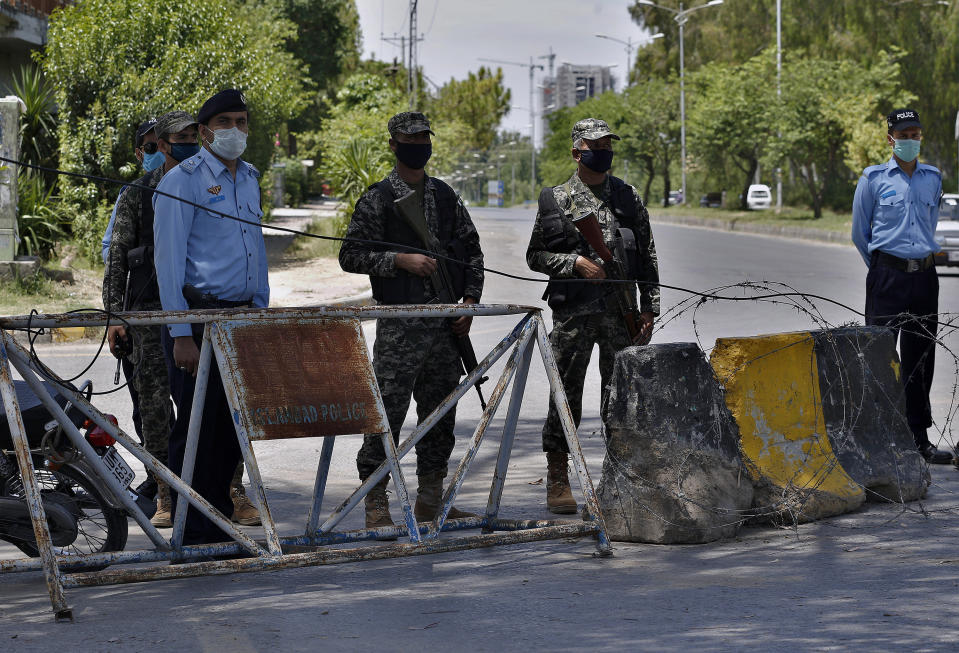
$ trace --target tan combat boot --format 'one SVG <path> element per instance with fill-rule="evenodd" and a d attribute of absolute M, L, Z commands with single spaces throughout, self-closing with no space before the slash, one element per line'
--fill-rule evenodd
<path fill-rule="evenodd" d="M 261 521 L 259 513 L 257 509 L 248 498 L 242 485 L 231 487 L 230 491 L 234 509 L 232 517 L 232 521 L 241 525 L 252 526 L 257 526 L 261 525 Z"/>
<path fill-rule="evenodd" d="M 546 488 L 547 492 L 547 507 L 550 512 L 557 514 L 575 514 L 578 505 L 572 495 L 568 475 L 568 463 L 567 454 L 562 452 L 547 452 L 547 460 L 548 464 Z"/>
<path fill-rule="evenodd" d="M 395 526 L 389 511 L 389 503 L 386 489 L 389 478 L 388 476 L 374 486 L 364 498 L 365 506 L 365 524 L 367 529 L 390 527 Z M 396 536 L 390 537 L 385 536 L 377 539 L 388 541 L 397 540 Z"/>
<path fill-rule="evenodd" d="M 443 480 L 446 475 L 446 470 L 426 475 L 418 475 L 418 490 L 414 510 L 415 519 L 419 522 L 426 522 L 434 520 L 441 508 L 443 495 Z M 455 519 L 477 517 L 476 514 L 459 510 L 455 507 L 451 507 L 446 519 Z"/>
<path fill-rule="evenodd" d="M 155 513 L 151 519 L 151 524 L 157 528 L 172 528 L 172 505 L 169 486 L 161 481 L 157 481 L 157 507 Z"/>

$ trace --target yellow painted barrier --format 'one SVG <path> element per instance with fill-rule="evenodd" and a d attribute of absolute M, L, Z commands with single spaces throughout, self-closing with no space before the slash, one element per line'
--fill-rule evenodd
<path fill-rule="evenodd" d="M 865 491 L 849 477 L 834 454 L 828 438 L 823 412 L 817 362 L 813 338 L 808 331 L 752 337 L 718 339 L 710 360 L 719 381 L 725 387 L 726 402 L 739 426 L 742 453 L 757 488 L 755 502 L 756 508 L 768 510 L 769 518 L 801 521 L 808 521 L 853 510 L 865 501 Z"/>

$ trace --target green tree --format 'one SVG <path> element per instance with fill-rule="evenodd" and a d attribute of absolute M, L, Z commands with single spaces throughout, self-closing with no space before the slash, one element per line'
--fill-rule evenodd
<path fill-rule="evenodd" d="M 387 122 L 392 115 L 405 109 L 403 96 L 383 76 L 361 73 L 349 77 L 338 91 L 328 117 L 323 122 L 317 141 L 320 161 L 319 172 L 330 184 L 334 192 L 344 203 L 343 215 L 351 215 L 356 202 L 369 185 L 384 177 L 392 166 L 393 156 L 388 146 Z"/>
<path fill-rule="evenodd" d="M 867 67 L 884 59 L 885 53 L 897 47 L 909 55 L 903 60 L 899 75 L 903 88 L 911 94 L 924 123 L 923 158 L 945 170 L 947 178 L 955 179 L 955 144 L 952 131 L 959 94 L 959 41 L 959 3 L 951 2 L 946 5 L 924 0 L 805 0 L 801 3 L 783 1 L 782 26 L 784 54 L 810 53 L 825 61 L 850 61 Z M 723 5 L 696 12 L 687 23 L 685 30 L 685 64 L 687 74 L 708 63 L 743 64 L 761 51 L 776 46 L 775 0 L 727 0 Z M 662 77 L 678 70 L 678 28 L 672 12 L 636 3 L 629 9 L 634 21 L 654 32 L 662 31 L 665 36 L 638 51 L 634 76 L 639 78 Z M 678 9 L 681 0 L 658 0 L 658 4 Z M 885 112 L 897 107 L 884 105 Z"/>
<path fill-rule="evenodd" d="M 290 125 L 290 132 L 287 136 L 289 153 L 297 153 L 296 132 L 300 132 L 318 129 L 329 108 L 325 100 L 333 95 L 345 76 L 356 71 L 362 50 L 362 38 L 355 0 L 263 0 L 275 4 L 284 17 L 296 25 L 295 34 L 291 34 L 286 41 L 286 49 L 305 63 L 308 76 L 316 93 L 312 97 L 308 109 L 303 111 Z"/>
<path fill-rule="evenodd" d="M 278 3 L 284 17 L 296 25 L 296 33 L 287 39 L 287 49 L 306 65 L 308 74 L 316 89 L 327 92 L 334 90 L 344 72 L 354 71 L 358 65 L 362 48 L 362 38 L 355 0 L 270 0 Z"/>
<path fill-rule="evenodd" d="M 815 217 L 820 217 L 829 184 L 847 184 L 858 173 L 866 159 L 860 154 L 874 142 L 882 142 L 882 131 L 877 128 L 887 106 L 909 102 L 912 98 L 909 93 L 901 89 L 898 72 L 899 66 L 894 55 L 887 55 L 873 66 L 865 66 L 849 61 L 831 61 L 810 57 L 788 60 L 783 68 L 782 99 L 776 109 L 781 137 L 770 141 L 770 159 L 778 163 L 788 163 L 806 188 Z M 840 208 L 847 208 L 852 194 L 847 190 L 844 194 L 848 199 Z M 862 125 L 870 125 L 871 129 L 861 130 Z M 885 159 L 887 154 L 871 163 Z M 867 150 L 870 157 L 875 151 Z"/>
<path fill-rule="evenodd" d="M 687 115 L 688 143 L 696 166 L 719 171 L 731 164 L 740 174 L 738 186 L 742 188 L 740 208 L 745 209 L 748 186 L 752 183 L 769 140 L 775 137 L 776 108 L 775 67 L 774 52 L 769 51 L 738 65 L 716 63 L 705 66 L 690 80 L 695 100 L 690 106 Z"/>
<path fill-rule="evenodd" d="M 295 33 L 295 25 L 281 17 L 275 7 L 254 1 L 234 2 L 227 0 L 88 0 L 61 8 L 51 16 L 48 45 L 40 58 L 46 74 L 56 89 L 60 166 L 69 171 L 118 178 L 125 171 L 131 174 L 133 131 L 142 120 L 176 108 L 196 112 L 207 97 L 228 86 L 245 91 L 251 114 L 250 148 L 247 157 L 261 168 L 268 166 L 273 152 L 272 136 L 278 125 L 294 117 L 306 104 L 305 77 L 302 65 L 282 44 Z M 62 184 L 62 193 L 78 214 L 73 230 L 97 232 L 102 226 L 104 212 L 96 210 L 98 203 L 111 204 L 119 189 L 71 180 Z M 84 252 L 90 259 L 96 259 L 95 233 L 83 234 Z"/>
<path fill-rule="evenodd" d="M 487 150 L 494 141 L 497 126 L 503 117 L 510 111 L 511 91 L 503 86 L 503 71 L 499 67 L 495 72 L 485 67 L 480 67 L 477 73 L 470 72 L 465 80 L 452 79 L 440 88 L 435 98 L 429 102 L 427 111 L 438 123 L 458 121 L 470 127 L 469 147 L 479 150 Z"/>
<path fill-rule="evenodd" d="M 668 197 L 671 183 L 671 170 L 677 163 L 680 149 L 679 104 L 679 89 L 676 80 L 651 79 L 639 82 L 621 94 L 609 92 L 590 98 L 576 106 L 560 109 L 550 114 L 549 129 L 539 161 L 540 173 L 544 183 L 552 185 L 563 183 L 576 168 L 569 152 L 572 146 L 570 131 L 576 121 L 590 116 L 604 119 L 621 139 L 613 144 L 615 154 L 612 171 L 616 176 L 625 177 L 630 162 L 641 162 L 642 193 L 645 203 L 649 202 L 653 181 L 658 175 L 663 181 L 663 198 Z"/>

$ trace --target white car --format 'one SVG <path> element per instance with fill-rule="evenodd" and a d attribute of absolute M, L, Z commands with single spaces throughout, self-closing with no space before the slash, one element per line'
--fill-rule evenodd
<path fill-rule="evenodd" d="M 771 207 L 771 191 L 769 186 L 761 184 L 753 184 L 749 186 L 747 193 L 747 206 L 749 210 L 768 209 Z"/>
<path fill-rule="evenodd" d="M 939 219 L 937 225 L 935 237 L 937 243 L 941 246 L 942 250 L 934 255 L 936 264 L 940 266 L 959 266 L 959 194 L 943 194 L 940 203 Z"/>

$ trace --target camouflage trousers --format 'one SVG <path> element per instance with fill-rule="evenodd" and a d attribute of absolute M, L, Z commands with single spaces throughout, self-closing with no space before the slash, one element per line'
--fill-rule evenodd
<path fill-rule="evenodd" d="M 561 314 L 553 313 L 554 326 L 549 338 L 575 425 L 579 426 L 582 414 L 582 400 L 584 381 L 594 345 L 598 345 L 600 352 L 599 364 L 602 388 L 602 403 L 605 404 L 607 389 L 616 353 L 630 344 L 630 339 L 622 317 L 616 308 L 612 307 L 603 312 L 566 317 Z M 568 453 L 568 447 L 557 410 L 551 403 L 548 416 L 542 432 L 543 451 Z"/>
<path fill-rule="evenodd" d="M 161 325 L 130 327 L 134 344 L 131 358 L 134 368 L 132 383 L 139 396 L 140 412 L 145 447 L 149 453 L 167 465 L 169 436 L 171 427 L 172 405 L 171 394 L 164 353 L 160 337 Z"/>
<path fill-rule="evenodd" d="M 401 429 L 412 398 L 416 403 L 418 423 L 423 421 L 457 385 L 461 376 L 461 367 L 454 337 L 447 322 L 431 321 L 430 326 L 419 326 L 424 320 L 381 319 L 377 320 L 373 365 L 394 441 L 398 442 Z M 446 470 L 455 442 L 454 436 L 455 406 L 415 445 L 417 460 L 416 472 L 419 476 Z M 361 480 L 366 478 L 386 459 L 381 435 L 366 435 L 357 457 L 357 467 Z"/>

